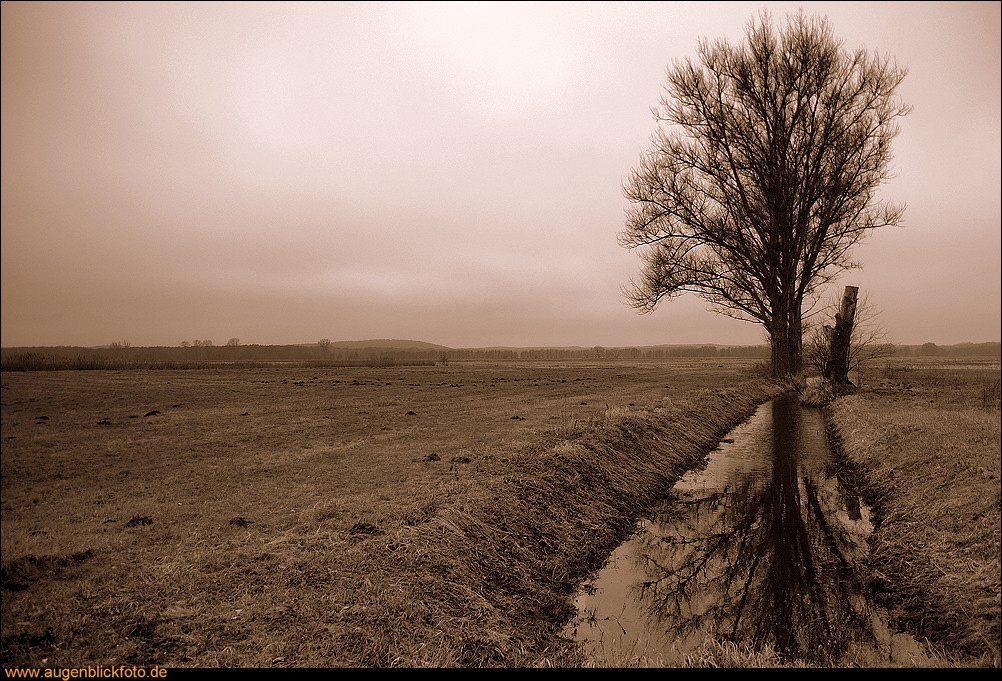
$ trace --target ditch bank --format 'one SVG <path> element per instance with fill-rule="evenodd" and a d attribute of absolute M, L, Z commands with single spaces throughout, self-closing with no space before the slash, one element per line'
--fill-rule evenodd
<path fill-rule="evenodd" d="M 1000 512 L 998 414 L 976 409 L 938 409 L 925 400 L 890 401 L 880 395 L 863 393 L 836 400 L 829 408 L 832 439 L 857 477 L 865 500 L 874 511 L 874 529 L 870 543 L 877 601 L 890 612 L 890 625 L 929 642 L 938 664 L 999 666 L 1000 658 Z"/>
<path fill-rule="evenodd" d="M 533 445 L 500 452 L 484 461 L 476 485 L 465 483 L 444 492 L 435 509 L 376 541 L 368 542 L 369 565 L 383 567 L 368 574 L 363 592 L 355 595 L 370 602 L 369 615 L 358 618 L 358 663 L 380 666 L 570 666 L 583 663 L 577 648 L 560 633 L 572 610 L 571 600 L 575 590 L 633 530 L 637 517 L 684 473 L 698 464 L 731 428 L 750 415 L 759 405 L 788 389 L 768 380 L 752 380 L 724 389 L 694 391 L 642 409 L 614 409 L 577 432 L 556 433 Z"/>

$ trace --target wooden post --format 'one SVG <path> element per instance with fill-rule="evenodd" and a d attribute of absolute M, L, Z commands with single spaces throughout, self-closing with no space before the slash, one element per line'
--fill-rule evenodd
<path fill-rule="evenodd" d="M 857 303 L 858 287 L 852 286 L 845 286 L 840 311 L 836 314 L 835 325 L 831 333 L 830 356 L 826 364 L 824 376 L 827 381 L 834 385 L 853 385 L 848 377 L 851 345 L 851 338 Z"/>

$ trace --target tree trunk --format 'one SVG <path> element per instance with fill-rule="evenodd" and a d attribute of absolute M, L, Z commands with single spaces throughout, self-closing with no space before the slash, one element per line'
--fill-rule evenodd
<path fill-rule="evenodd" d="M 844 292 L 840 310 L 836 315 L 835 325 L 831 333 L 830 356 L 825 366 L 824 377 L 829 383 L 838 386 L 853 386 L 848 376 L 850 365 L 851 339 L 857 302 L 858 287 L 846 286 Z"/>
<path fill-rule="evenodd" d="M 772 371 L 775 376 L 786 376 L 800 372 L 803 367 L 803 353 L 802 322 L 800 306 L 792 302 L 788 304 L 778 306 L 775 310 L 772 326 L 769 330 L 770 336 Z"/>

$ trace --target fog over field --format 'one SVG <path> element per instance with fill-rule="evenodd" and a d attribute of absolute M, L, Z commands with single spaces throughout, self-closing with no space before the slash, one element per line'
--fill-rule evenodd
<path fill-rule="evenodd" d="M 624 306 L 620 289 L 638 271 L 638 257 L 616 243 L 627 205 L 621 188 L 655 130 L 650 110 L 660 96 L 667 64 L 694 53 L 699 37 L 741 39 L 746 23 L 764 7 L 780 18 L 802 6 L 808 14 L 826 15 L 847 46 L 885 51 L 910 70 L 898 94 L 914 107 L 893 144 L 895 176 L 880 195 L 907 204 L 903 228 L 880 229 L 854 253 L 865 268 L 844 275 L 836 285 L 857 284 L 880 307 L 890 337 L 903 344 L 998 341 L 1000 324 L 1000 7 L 998 3 L 614 3 L 520 4 L 328 3 L 125 4 L 4 2 L 2 10 L 2 345 L 100 345 L 127 338 L 133 345 L 175 345 L 184 338 L 240 339 L 245 343 L 306 343 L 321 339 L 412 338 L 453 347 L 689 343 L 755 344 L 764 341 L 761 327 L 716 316 L 697 297 L 685 296 L 647 317 Z"/>

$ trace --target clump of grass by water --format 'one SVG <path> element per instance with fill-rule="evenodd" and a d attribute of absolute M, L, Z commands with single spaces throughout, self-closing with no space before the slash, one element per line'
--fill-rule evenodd
<path fill-rule="evenodd" d="M 736 643 L 711 636 L 674 666 L 681 668 L 757 668 L 808 667 L 806 663 L 795 661 L 784 661 L 781 656 L 768 646 L 756 648 L 744 643 Z M 624 653 L 607 666 L 619 668 L 662 668 L 666 666 L 665 660 L 659 657 Z M 592 663 L 585 663 L 584 667 L 594 667 Z"/>
<path fill-rule="evenodd" d="M 687 668 L 768 668 L 791 667 L 809 667 L 805 662 L 784 660 L 779 654 L 767 646 L 756 649 L 746 644 L 742 644 L 711 638 L 701 645 L 687 657 L 681 666 Z"/>
<path fill-rule="evenodd" d="M 826 381 L 819 381 L 806 387 L 801 394 L 800 398 L 800 402 L 802 406 L 819 408 L 827 406 L 835 399 L 836 395 L 830 383 Z"/>

